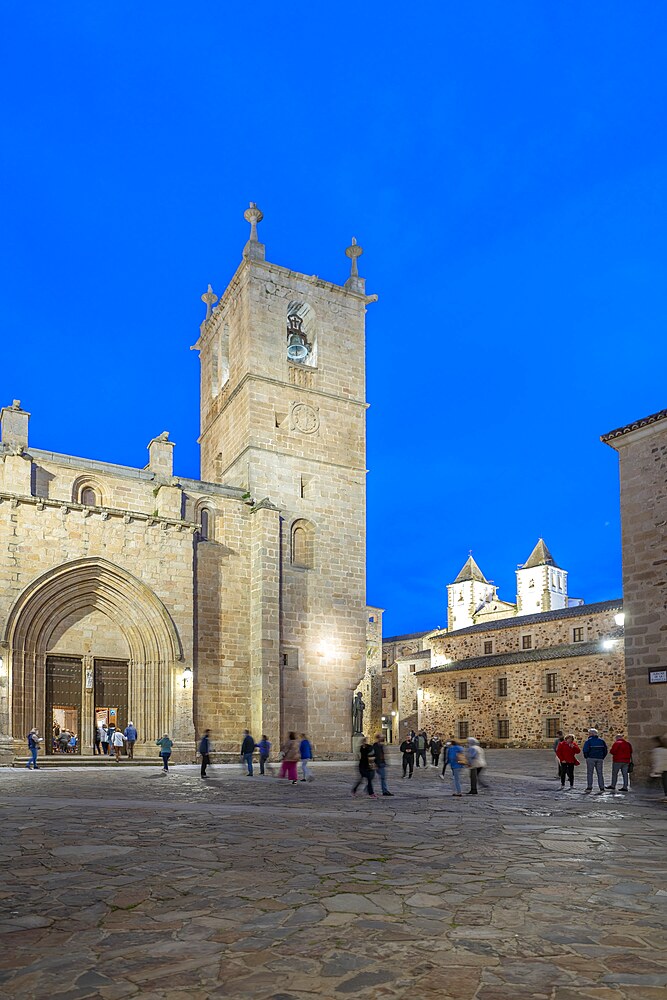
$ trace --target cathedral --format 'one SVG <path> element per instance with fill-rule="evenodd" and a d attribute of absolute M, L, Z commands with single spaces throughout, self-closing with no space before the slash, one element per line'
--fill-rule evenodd
<path fill-rule="evenodd" d="M 342 286 L 268 262 L 257 231 L 263 215 L 253 202 L 244 214 L 251 230 L 238 269 L 219 300 L 210 287 L 202 297 L 206 311 L 195 346 L 201 362 L 201 480 L 174 474 L 174 444 L 163 431 L 149 443 L 146 468 L 132 468 L 34 448 L 29 441 L 29 415 L 17 399 L 0 413 L 0 760 L 6 763 L 25 747 L 26 732 L 37 726 L 50 752 L 55 728 L 77 733 L 80 753 L 91 753 L 96 724 L 135 725 L 138 731 L 137 752 L 155 754 L 155 740 L 167 732 L 174 741 L 175 759 L 191 759 L 198 734 L 210 727 L 217 750 L 236 751 L 243 728 L 277 743 L 291 730 L 310 732 L 321 755 L 350 753 L 352 695 L 365 673 L 369 621 L 377 632 L 379 610 L 365 607 L 365 312 L 371 301 L 357 267 L 362 250 L 354 240 L 347 250 L 350 274 Z"/>

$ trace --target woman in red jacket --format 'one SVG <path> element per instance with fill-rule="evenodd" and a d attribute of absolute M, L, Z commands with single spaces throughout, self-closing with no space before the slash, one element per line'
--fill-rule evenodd
<path fill-rule="evenodd" d="M 574 739 L 574 735 L 570 734 L 564 740 L 560 742 L 556 750 L 556 755 L 561 764 L 561 787 L 565 788 L 565 779 L 568 778 L 570 790 L 573 786 L 574 780 L 574 767 L 580 763 L 575 757 L 581 751 Z"/>

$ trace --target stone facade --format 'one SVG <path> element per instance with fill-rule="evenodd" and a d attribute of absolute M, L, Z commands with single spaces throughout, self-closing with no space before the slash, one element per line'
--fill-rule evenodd
<path fill-rule="evenodd" d="M 428 639 L 433 665 L 417 673 L 419 725 L 429 732 L 439 731 L 445 738 L 475 736 L 487 745 L 536 747 L 549 745 L 557 729 L 570 730 L 580 739 L 590 726 L 596 726 L 607 739 L 626 728 L 626 714 L 622 628 L 615 619 L 623 612 L 620 600 L 502 620 L 452 632 L 432 633 Z"/>
<path fill-rule="evenodd" d="M 618 452 L 620 465 L 620 490 L 625 621 L 625 658 L 629 739 L 637 751 L 636 764 L 638 777 L 646 778 L 650 770 L 650 751 L 657 735 L 667 744 L 667 573 L 667 409 L 605 435 L 602 440 Z"/>
<path fill-rule="evenodd" d="M 25 733 L 34 725 L 49 734 L 57 670 L 67 676 L 69 706 L 77 721 L 83 752 L 91 749 L 99 678 L 108 663 L 126 678 L 127 714 L 138 727 L 140 746 L 154 754 L 154 740 L 167 731 L 175 739 L 177 755 L 191 757 L 198 734 L 210 727 L 217 750 L 233 752 L 245 727 L 278 743 L 289 729 L 310 732 L 321 755 L 350 752 L 352 694 L 366 668 L 367 646 L 379 717 L 381 613 L 370 642 L 365 593 L 365 310 L 370 300 L 356 271 L 356 245 L 351 276 L 343 287 L 269 264 L 255 233 L 261 214 L 253 205 L 246 215 L 253 228 L 241 264 L 219 304 L 211 290 L 203 297 L 208 310 L 196 346 L 202 362 L 202 481 L 187 480 L 173 475 L 173 445 L 165 432 L 150 442 L 147 468 L 135 469 L 33 449 L 28 442 L 28 415 L 17 402 L 1 411 L 0 480 L 0 751 L 6 760 L 25 745 Z M 289 329 L 301 331 L 309 353 L 304 363 L 289 360 Z"/>

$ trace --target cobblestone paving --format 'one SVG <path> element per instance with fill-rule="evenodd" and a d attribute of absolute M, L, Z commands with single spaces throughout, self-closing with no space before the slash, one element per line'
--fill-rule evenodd
<path fill-rule="evenodd" d="M 316 764 L 316 781 L 293 786 L 268 777 L 243 777 L 237 767 L 217 767 L 204 782 L 195 767 L 175 767 L 171 774 L 110 763 L 104 770 L 1 770 L 3 860 L 0 973 L 5 996 L 19 998 L 251 998 L 255 1000 L 299 1000 L 307 998 L 415 998 L 419 1000 L 583 1000 L 666 999 L 667 809 L 655 792 L 584 795 L 582 781 L 572 794 L 559 792 L 550 754 L 534 750 L 489 753 L 491 791 L 456 799 L 434 769 L 416 771 L 412 780 L 401 780 L 399 766 L 389 769 L 394 798 L 351 798 L 352 765 Z"/>

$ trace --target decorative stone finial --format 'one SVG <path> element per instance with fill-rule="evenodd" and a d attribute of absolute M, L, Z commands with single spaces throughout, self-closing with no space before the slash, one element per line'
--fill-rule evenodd
<path fill-rule="evenodd" d="M 351 259 L 351 264 L 350 277 L 358 278 L 358 265 L 357 261 L 359 256 L 363 253 L 362 247 L 358 246 L 356 238 L 352 237 L 351 245 L 345 250 L 345 254 Z"/>
<path fill-rule="evenodd" d="M 218 298 L 213 291 L 210 282 L 206 293 L 202 294 L 201 299 L 206 305 L 206 315 L 205 320 L 208 320 L 211 314 L 212 307 L 218 300 Z"/>
<path fill-rule="evenodd" d="M 258 242 L 257 229 L 257 223 L 261 222 L 263 218 L 263 214 L 257 207 L 256 203 L 250 201 L 249 208 L 244 211 L 244 218 L 250 223 L 251 229 L 249 238 L 251 242 Z"/>
<path fill-rule="evenodd" d="M 16 399 L 14 399 L 12 403 L 12 409 L 19 410 L 21 409 L 21 404 L 20 400 Z"/>

